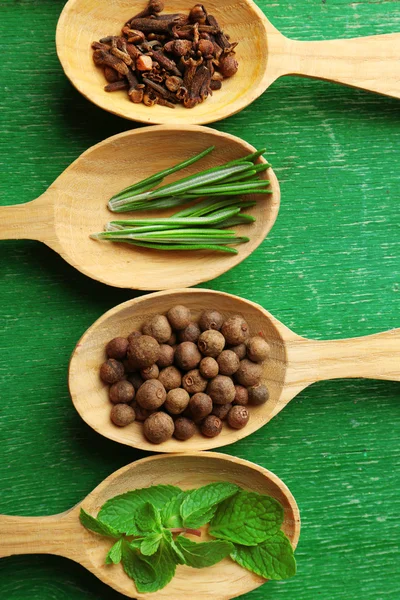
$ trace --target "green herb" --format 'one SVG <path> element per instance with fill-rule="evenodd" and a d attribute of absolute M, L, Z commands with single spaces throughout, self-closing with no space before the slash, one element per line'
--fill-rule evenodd
<path fill-rule="evenodd" d="M 126 574 L 134 580 L 139 593 L 151 593 L 163 588 L 172 580 L 178 563 L 195 568 L 205 568 L 217 563 L 228 555 L 241 566 L 268 579 L 283 579 L 295 574 L 296 566 L 290 541 L 280 529 L 283 519 L 283 509 L 277 501 L 267 496 L 245 491 L 234 484 L 225 482 L 216 482 L 194 490 L 184 491 L 175 486 L 161 485 L 135 490 L 112 498 L 103 505 L 96 518 L 81 510 L 80 519 L 83 526 L 97 534 L 117 539 L 109 551 L 105 559 L 106 564 L 117 564 L 121 561 Z M 221 539 L 197 543 L 184 536 L 190 534 L 201 536 L 201 532 L 198 528 L 209 523 L 208 534 Z"/>

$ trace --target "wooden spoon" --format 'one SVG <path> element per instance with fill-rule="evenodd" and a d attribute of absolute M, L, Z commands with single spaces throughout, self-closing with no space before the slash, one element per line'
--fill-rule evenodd
<path fill-rule="evenodd" d="M 120 469 L 108 477 L 78 505 L 62 514 L 46 517 L 21 517 L 0 515 L 0 557 L 22 554 L 56 554 L 78 562 L 105 583 L 121 593 L 140 600 L 150 597 L 155 600 L 176 600 L 189 598 L 210 599 L 210 589 L 215 600 L 227 600 L 248 592 L 265 583 L 264 579 L 242 568 L 228 558 L 212 567 L 198 570 L 178 565 L 175 577 L 164 589 L 152 594 L 139 594 L 134 584 L 124 572 L 121 565 L 106 566 L 103 561 L 113 541 L 87 531 L 79 522 L 79 512 L 81 507 L 91 514 L 95 514 L 108 499 L 127 491 L 159 484 L 172 484 L 187 490 L 213 482 L 224 481 L 234 483 L 248 490 L 272 496 L 280 502 L 284 509 L 284 522 L 282 527 L 295 549 L 300 535 L 300 517 L 296 501 L 284 483 L 273 473 L 253 463 L 219 453 L 190 453 L 167 456 L 158 455 L 142 459 Z"/>
<path fill-rule="evenodd" d="M 329 341 L 318 341 L 303 338 L 294 333 L 259 305 L 234 295 L 203 289 L 190 289 L 150 294 L 121 304 L 107 312 L 90 327 L 79 341 L 71 358 L 69 373 L 69 385 L 72 399 L 76 409 L 87 424 L 106 437 L 124 444 L 151 451 L 174 452 L 211 449 L 233 443 L 259 429 L 279 412 L 299 393 L 314 382 L 326 379 L 347 378 L 368 378 L 400 381 L 400 329 L 359 338 Z M 145 439 L 141 422 L 120 429 L 110 421 L 111 404 L 108 399 L 108 387 L 99 378 L 99 367 L 105 359 L 105 345 L 111 339 L 118 336 L 126 336 L 132 331 L 139 328 L 152 314 L 165 314 L 173 305 L 182 304 L 189 307 L 195 321 L 204 309 L 214 308 L 226 316 L 240 313 L 248 322 L 252 335 L 263 335 L 271 346 L 271 355 L 264 365 L 263 381 L 267 384 L 271 397 L 265 405 L 250 407 L 250 420 L 246 427 L 240 430 L 234 430 L 225 425 L 220 435 L 210 439 L 198 434 L 185 442 L 172 439 L 158 446 L 150 443 Z"/>
<path fill-rule="evenodd" d="M 206 7 L 209 13 L 215 15 L 226 33 L 230 35 L 232 41 L 238 41 L 237 54 L 239 69 L 237 75 L 224 81 L 222 89 L 193 109 L 187 109 L 181 106 L 172 109 L 161 106 L 148 107 L 130 102 L 125 91 L 110 93 L 104 91 L 105 80 L 102 70 L 93 65 L 91 43 L 107 35 L 119 34 L 123 24 L 146 5 L 146 0 L 135 1 L 119 0 L 69 0 L 65 6 L 58 22 L 56 41 L 58 55 L 65 72 L 72 83 L 87 99 L 106 110 L 128 119 L 146 123 L 156 123 L 203 124 L 220 120 L 238 112 L 255 100 L 278 78 L 285 75 L 298 75 L 332 81 L 394 97 L 400 98 L 400 34 L 377 35 L 363 38 L 305 42 L 288 39 L 275 28 L 252 0 L 208 0 Z M 193 3 L 187 0 L 172 0 L 166 4 L 166 13 L 182 12 L 187 14 Z"/>
<path fill-rule="evenodd" d="M 89 238 L 89 234 L 103 230 L 105 223 L 117 217 L 105 207 L 110 197 L 128 185 L 184 160 L 213 145 L 216 149 L 202 160 L 168 178 L 168 182 L 246 155 L 254 151 L 254 147 L 237 137 L 208 128 L 196 126 L 159 126 L 128 131 L 109 138 L 87 150 L 63 172 L 42 196 L 30 203 L 0 208 L 0 239 L 30 239 L 42 241 L 58 253 L 70 264 L 89 277 L 112 286 L 144 290 L 165 289 L 190 286 L 215 278 L 241 262 L 259 246 L 273 225 L 278 214 L 280 199 L 279 184 L 271 168 L 259 175 L 271 181 L 272 194 L 247 196 L 256 199 L 257 205 L 248 211 L 257 218 L 255 223 L 234 227 L 240 235 L 248 236 L 250 241 L 239 246 L 237 255 L 206 251 L 160 251 L 106 242 L 99 242 Z M 180 207 L 168 211 L 120 213 L 119 218 L 154 216 L 165 216 L 178 211 Z M 258 162 L 266 162 L 261 157 Z"/>

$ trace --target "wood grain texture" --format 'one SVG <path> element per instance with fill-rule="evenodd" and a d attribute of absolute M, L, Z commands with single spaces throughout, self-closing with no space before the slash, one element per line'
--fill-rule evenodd
<path fill-rule="evenodd" d="M 245 262 L 203 286 L 238 294 L 261 304 L 296 333 L 321 340 L 372 334 L 399 326 L 400 274 L 399 176 L 400 102 L 324 82 L 292 77 L 279 80 L 247 109 L 215 126 L 220 130 L 242 137 L 255 146 L 268 145 L 268 156 L 282 184 L 282 204 L 277 222 L 265 242 Z M 223 450 L 267 467 L 285 481 L 298 501 L 302 517 L 302 534 L 297 551 L 298 575 L 286 583 L 270 583 L 244 596 L 248 600 L 391 600 L 400 597 L 398 566 L 399 515 L 399 383 L 341 380 L 318 383 L 306 389 L 265 427 Z M 49 249 L 36 242 L 5 241 L 0 255 L 0 513 L 47 516 L 67 510 L 85 496 L 107 475 L 145 454 L 102 438 L 83 423 L 72 406 L 67 389 L 67 362 L 78 338 L 106 310 L 135 295 L 91 281 L 73 269 Z M 54 37 L 56 22 L 65 2 L 59 0 L 1 0 L 0 25 L 3 40 L 0 105 L 0 199 L 1 205 L 25 203 L 42 194 L 61 172 L 88 147 L 110 135 L 132 128 L 132 124 L 94 107 L 72 88 L 62 71 L 55 52 Z M 400 30 L 398 1 L 300 0 L 293 2 L 258 0 L 257 4 L 284 35 L 302 42 L 392 33 Z M 60 557 L 24 556 L 0 560 L 0 597 L 10 600 L 119 600 L 123 599 L 78 565 Z"/>

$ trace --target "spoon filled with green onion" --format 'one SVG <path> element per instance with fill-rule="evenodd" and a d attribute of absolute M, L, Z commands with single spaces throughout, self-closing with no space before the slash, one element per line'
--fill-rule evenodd
<path fill-rule="evenodd" d="M 247 258 L 263 241 L 273 225 L 278 214 L 280 199 L 279 183 L 272 169 L 260 152 L 240 138 L 208 128 L 189 125 L 185 127 L 172 125 L 147 127 L 122 133 L 107 139 L 86 151 L 64 171 L 42 196 L 32 202 L 15 206 L 0 207 L 0 239 L 31 239 L 43 242 L 81 272 L 96 280 L 117 287 L 146 290 L 158 290 L 191 286 L 215 278 Z"/>

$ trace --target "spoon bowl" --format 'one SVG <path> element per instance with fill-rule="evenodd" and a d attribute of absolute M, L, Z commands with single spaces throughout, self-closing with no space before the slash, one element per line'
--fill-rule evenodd
<path fill-rule="evenodd" d="M 155 293 L 123 303 L 108 311 L 91 326 L 79 341 L 72 355 L 69 370 L 69 387 L 74 406 L 85 422 L 102 435 L 120 443 L 150 451 L 174 452 L 210 449 L 233 443 L 251 434 L 270 420 L 281 410 L 301 391 L 312 383 L 320 380 L 349 377 L 361 377 L 400 381 L 400 329 L 355 339 L 324 341 L 311 340 L 298 336 L 259 305 L 239 297 L 225 293 L 201 289 L 190 289 Z M 264 362 L 262 378 L 270 391 L 270 399 L 263 405 L 250 407 L 250 421 L 243 429 L 233 430 L 225 424 L 220 435 L 214 438 L 207 438 L 198 433 L 184 443 L 173 438 L 157 446 L 147 441 L 143 434 L 143 424 L 135 422 L 124 428 L 117 427 L 110 420 L 111 403 L 108 398 L 108 388 L 99 377 L 100 366 L 105 359 L 105 346 L 111 338 L 127 335 L 138 328 L 154 314 L 165 314 L 173 305 L 182 304 L 190 308 L 193 320 L 197 320 L 202 311 L 211 307 L 227 317 L 234 314 L 241 314 L 248 323 L 251 334 L 264 336 L 271 348 L 270 358 Z"/>
<path fill-rule="evenodd" d="M 241 262 L 259 246 L 273 225 L 278 214 L 280 199 L 279 184 L 272 169 L 260 173 L 261 178 L 270 180 L 272 193 L 242 196 L 247 199 L 255 199 L 258 203 L 248 211 L 257 218 L 251 225 L 234 226 L 239 235 L 248 236 L 250 241 L 239 246 L 237 255 L 206 251 L 160 251 L 123 244 L 96 241 L 89 238 L 90 234 L 103 230 L 105 223 L 117 217 L 107 209 L 107 202 L 112 195 L 129 185 L 195 155 L 213 145 L 216 149 L 205 158 L 168 178 L 168 182 L 249 154 L 255 149 L 240 138 L 208 128 L 196 126 L 157 126 L 128 131 L 109 138 L 87 150 L 65 170 L 42 196 L 30 203 L 8 207 L 0 207 L 0 239 L 33 239 L 42 241 L 58 253 L 70 264 L 89 277 L 112 286 L 144 290 L 166 289 L 194 285 L 218 276 Z M 167 216 L 178 211 L 180 206 L 166 211 L 125 213 L 117 218 L 159 216 Z M 261 156 L 256 162 L 266 162 Z"/>
<path fill-rule="evenodd" d="M 219 453 L 192 453 L 166 456 L 159 455 L 139 460 L 113 473 L 90 493 L 84 501 L 65 513 L 48 517 L 15 517 L 0 515 L 0 558 L 17 554 L 57 554 L 71 559 L 81 564 L 105 583 L 126 596 L 142 600 L 149 597 L 155 600 L 178 600 L 193 596 L 193 590 L 196 590 L 196 600 L 208 599 L 211 587 L 215 600 L 227 600 L 248 592 L 265 583 L 264 579 L 242 568 L 227 557 L 212 568 L 194 569 L 184 566 L 178 566 L 174 578 L 165 588 L 152 594 L 141 594 L 137 592 L 134 583 L 124 572 L 121 565 L 106 566 L 103 561 L 113 541 L 91 533 L 80 524 L 79 513 L 81 507 L 91 514 L 95 514 L 108 499 L 127 491 L 159 484 L 170 484 L 189 489 L 219 481 L 235 483 L 247 490 L 272 496 L 282 504 L 284 511 L 284 522 L 282 528 L 295 549 L 300 535 L 300 517 L 296 501 L 284 483 L 273 473 L 253 463 Z"/>
<path fill-rule="evenodd" d="M 110 93 L 104 91 L 105 80 L 102 71 L 93 64 L 91 43 L 110 34 L 118 35 L 123 24 L 146 5 L 145 0 L 128 1 L 124 0 L 69 0 L 62 11 L 57 27 L 56 42 L 58 55 L 65 72 L 72 83 L 88 100 L 110 112 L 125 118 L 145 123 L 204 124 L 220 120 L 238 112 L 255 100 L 278 78 L 285 75 L 299 75 L 332 81 L 400 98 L 400 67 L 398 59 L 400 52 L 400 34 L 379 35 L 362 38 L 313 42 L 300 42 L 288 39 L 275 28 L 252 0 L 209 0 L 206 5 L 208 12 L 216 17 L 225 32 L 231 36 L 231 40 L 239 42 L 236 52 L 240 70 L 235 76 L 224 81 L 222 89 L 191 110 L 178 105 L 174 110 L 158 105 L 151 108 L 130 102 L 125 91 Z M 186 0 L 171 0 L 166 5 L 165 13 L 186 12 L 194 4 Z"/>

